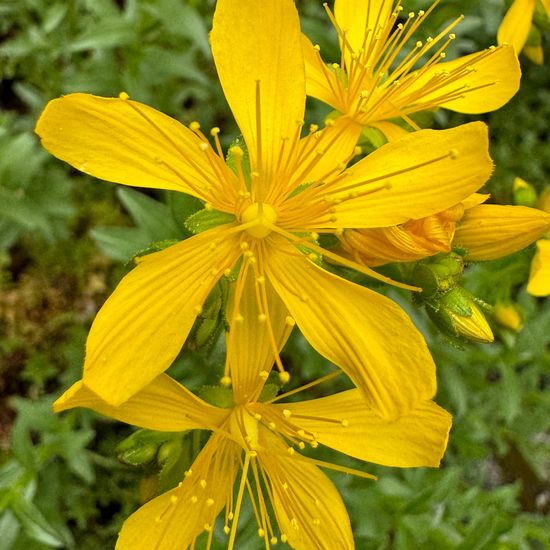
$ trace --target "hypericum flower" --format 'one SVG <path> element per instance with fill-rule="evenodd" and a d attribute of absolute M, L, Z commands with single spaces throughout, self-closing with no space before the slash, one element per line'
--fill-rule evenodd
<path fill-rule="evenodd" d="M 526 45 L 532 26 L 532 22 L 535 11 L 537 0 L 515 0 L 507 12 L 498 30 L 497 38 L 498 44 L 511 44 L 518 56 L 522 49 L 526 55 L 533 61 L 538 64 L 542 64 L 543 60 L 543 50 L 541 44 L 532 46 Z M 546 12 L 547 16 L 550 17 L 550 0 L 540 0 L 542 6 Z"/>
<path fill-rule="evenodd" d="M 387 227 L 444 210 L 477 190 L 491 174 L 486 125 L 473 123 L 445 131 L 421 131 L 386 146 L 344 171 L 358 137 L 342 130 L 343 120 L 300 140 L 305 104 L 305 81 L 298 14 L 291 0 L 217 1 L 211 40 L 214 58 L 225 95 L 241 129 L 250 159 L 250 172 L 239 147 L 230 150 L 237 164 L 234 171 L 225 163 L 216 128 L 211 132 L 217 145 L 214 150 L 195 123 L 187 127 L 149 107 L 127 98 L 101 98 L 85 94 L 72 94 L 48 103 L 35 128 L 45 148 L 83 172 L 117 183 L 181 191 L 202 199 L 207 207 L 225 213 L 226 222 L 157 253 L 143 257 L 136 268 L 125 276 L 97 315 L 89 334 L 83 378 L 88 387 L 108 402 L 119 405 L 165 370 L 177 355 L 211 289 L 222 276 L 238 273 L 227 313 L 230 328 L 227 346 L 232 349 L 236 325 L 243 322 L 250 301 L 257 303 L 259 312 L 246 333 L 250 347 L 265 335 L 275 353 L 282 334 L 295 322 L 313 347 L 348 374 L 372 408 L 387 417 L 395 417 L 435 391 L 435 366 L 423 339 L 403 310 L 390 300 L 373 291 L 331 274 L 320 266 L 321 257 L 385 280 L 373 271 L 318 246 L 319 233 L 340 233 L 345 227 Z M 236 378 L 229 361 L 224 379 Z M 398 335 L 399 345 L 388 344 L 392 335 Z"/>
<path fill-rule="evenodd" d="M 505 302 L 499 302 L 494 306 L 493 316 L 494 320 L 501 326 L 515 332 L 519 332 L 522 330 L 524 323 L 524 315 L 520 307 L 516 304 L 507 301 Z"/>
<path fill-rule="evenodd" d="M 489 195 L 475 194 L 447 210 L 428 217 L 409 221 L 403 224 L 391 227 L 355 230 L 346 230 L 339 239 L 345 252 L 357 262 L 370 266 L 375 266 L 393 262 L 407 262 L 416 261 L 439 253 L 450 252 L 454 246 L 465 250 L 465 259 L 471 261 L 492 260 L 515 252 L 527 246 L 539 238 L 550 229 L 550 215 L 537 209 L 521 206 L 482 205 Z"/>
<path fill-rule="evenodd" d="M 334 16 L 325 2 L 326 10 L 338 34 L 342 53 L 340 62 L 327 66 L 321 57 L 319 47 L 313 45 L 304 35 L 303 42 L 306 64 L 306 90 L 308 94 L 321 100 L 362 126 L 374 126 L 383 132 L 388 140 L 403 136 L 405 130 L 390 121 L 395 118 L 403 119 L 414 128 L 419 129 L 409 115 L 418 111 L 431 110 L 441 107 L 465 113 L 480 113 L 495 110 L 507 102 L 519 89 L 520 69 L 512 48 L 507 46 L 494 47 L 447 62 L 442 62 L 446 56 L 445 50 L 455 37 L 450 31 L 463 17 L 458 18 L 436 36 L 423 41 L 416 40 L 413 35 L 439 2 L 435 1 L 427 11 L 410 12 L 403 22 L 399 22 L 403 7 L 400 0 L 334 0 Z M 401 51 L 412 43 L 409 51 L 403 56 Z"/>
<path fill-rule="evenodd" d="M 383 420 L 372 410 L 365 407 L 363 394 L 356 388 L 327 397 L 292 403 L 278 403 L 284 395 L 262 402 L 258 399 L 263 386 L 257 377 L 245 391 L 233 395 L 233 404 L 225 409 L 208 404 L 166 375 L 161 374 L 119 407 L 108 405 L 79 381 L 53 404 L 57 412 L 74 407 L 86 407 L 121 421 L 148 429 L 175 432 L 198 429 L 213 431 L 212 435 L 177 487 L 157 497 L 143 506 L 124 523 L 116 546 L 117 550 L 165 550 L 192 548 L 198 536 L 207 531 L 207 548 L 211 547 L 215 521 L 225 507 L 224 531 L 228 537 L 228 549 L 235 549 L 240 510 L 245 490 L 250 495 L 260 537 L 268 548 L 280 541 L 300 550 L 319 548 L 348 550 L 355 547 L 347 511 L 338 491 L 319 466 L 367 478 L 374 478 L 365 472 L 304 456 L 299 452 L 307 447 L 316 448 L 321 444 L 358 459 L 395 467 L 438 466 L 446 447 L 451 421 L 450 415 L 430 400 L 420 401 L 396 421 Z M 255 360 L 252 352 L 245 360 Z M 234 487 L 237 483 L 238 489 L 235 498 Z"/>
<path fill-rule="evenodd" d="M 540 239 L 536 244 L 537 250 L 531 264 L 531 270 L 527 287 L 527 291 L 534 296 L 542 297 L 550 295 L 550 231 L 546 236 L 547 238 Z M 541 196 L 538 202 L 538 206 L 541 210 L 550 214 L 550 188 L 548 188 Z"/>

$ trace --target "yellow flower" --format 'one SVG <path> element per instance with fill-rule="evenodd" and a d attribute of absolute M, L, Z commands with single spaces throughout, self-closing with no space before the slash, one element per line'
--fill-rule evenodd
<path fill-rule="evenodd" d="M 522 330 L 524 322 L 522 310 L 516 304 L 509 302 L 499 302 L 494 306 L 493 316 L 496 322 L 501 326 L 515 332 L 519 332 Z"/>
<path fill-rule="evenodd" d="M 536 244 L 537 250 L 531 264 L 531 270 L 527 287 L 527 291 L 534 296 L 541 297 L 550 295 L 550 232 L 546 238 L 539 240 Z M 538 203 L 538 207 L 545 212 L 550 213 L 550 187 L 540 196 Z"/>
<path fill-rule="evenodd" d="M 365 407 L 363 394 L 356 388 L 327 397 L 292 403 L 278 403 L 283 395 L 262 403 L 258 397 L 262 389 L 257 379 L 247 387 L 248 399 L 234 393 L 232 407 L 220 408 L 206 403 L 165 374 L 161 374 L 120 406 L 114 407 L 102 400 L 79 381 L 53 404 L 56 412 L 75 407 L 86 407 L 121 421 L 148 429 L 177 432 L 196 429 L 212 431 L 212 435 L 177 487 L 157 497 L 143 506 L 124 523 L 116 546 L 117 550 L 183 549 L 193 547 L 197 537 L 207 531 L 207 548 L 211 547 L 215 521 L 225 507 L 224 530 L 228 538 L 228 549 L 238 547 L 237 528 L 244 491 L 248 492 L 255 514 L 259 537 L 268 549 L 280 540 L 297 549 L 329 548 L 353 549 L 354 543 L 347 511 L 337 490 L 318 466 L 372 479 L 371 474 L 307 457 L 299 452 L 307 447 L 316 448 L 321 444 L 358 459 L 396 467 L 438 466 L 445 449 L 451 422 L 450 415 L 430 400 L 419 401 L 404 415 L 393 421 L 383 420 L 371 409 Z M 234 499 L 235 483 L 239 489 Z"/>
<path fill-rule="evenodd" d="M 305 81 L 298 16 L 292 0 L 249 1 L 221 0 L 217 4 L 211 38 L 214 58 L 225 95 L 238 123 L 250 154 L 251 176 L 250 186 L 239 161 L 235 171 L 227 167 L 215 128 L 212 132 L 217 147 L 213 150 L 195 122 L 189 128 L 147 106 L 124 97 L 107 99 L 84 94 L 72 94 L 48 103 L 35 128 L 47 150 L 82 171 L 111 182 L 180 191 L 202 199 L 207 207 L 229 215 L 228 222 L 140 260 L 139 265 L 124 278 L 96 316 L 88 340 L 83 379 L 91 390 L 116 406 L 141 389 L 169 366 L 178 353 L 211 289 L 220 278 L 239 268 L 227 313 L 230 328 L 227 346 L 233 348 L 237 326 L 246 326 L 245 348 L 263 342 L 276 353 L 282 336 L 295 321 L 312 346 L 349 375 L 372 408 L 387 417 L 396 417 L 435 390 L 435 366 L 422 337 L 403 310 L 382 295 L 329 273 L 319 265 L 321 257 L 385 280 L 370 269 L 321 248 L 316 241 L 319 233 L 339 234 L 344 228 L 391 226 L 447 209 L 477 190 L 491 173 L 486 126 L 477 122 L 441 132 L 426 130 L 387 145 L 343 172 L 358 135 L 343 131 L 345 119 L 300 140 L 305 104 Z M 258 377 L 258 363 L 241 366 L 239 376 Z M 235 383 L 235 370 L 229 361 L 224 376 Z M 240 148 L 232 149 L 233 158 L 244 162 Z M 246 317 L 252 306 L 258 311 L 252 321 Z M 392 335 L 398 335 L 398 346 L 387 343 Z"/>
<path fill-rule="evenodd" d="M 542 64 L 543 60 L 543 51 L 541 46 L 526 46 L 529 34 L 531 30 L 533 16 L 535 11 L 537 0 L 515 0 L 507 12 L 498 30 L 497 38 L 498 44 L 511 44 L 518 56 L 522 49 L 530 59 L 538 64 Z M 549 18 L 550 16 L 550 0 L 541 0 L 541 3 Z"/>
<path fill-rule="evenodd" d="M 358 262 L 371 266 L 380 265 L 391 262 L 407 262 L 416 261 L 441 252 L 449 252 L 454 247 L 464 248 L 466 261 L 492 260 L 515 252 L 527 246 L 539 238 L 550 229 L 550 215 L 537 209 L 521 206 L 486 205 L 481 203 L 487 199 L 488 195 L 475 194 L 449 209 L 425 218 L 410 220 L 403 224 L 394 227 L 352 230 L 346 230 L 339 240 L 347 254 Z"/>
<path fill-rule="evenodd" d="M 512 48 L 507 46 L 494 47 L 444 63 L 446 48 L 456 35 L 449 33 L 462 18 L 458 18 L 436 36 L 428 38 L 425 42 L 414 40 L 413 35 L 439 2 L 435 1 L 427 11 L 410 12 L 403 23 L 398 21 L 403 9 L 400 1 L 386 0 L 335 0 L 334 15 L 326 8 L 330 18 L 339 36 L 342 51 L 340 63 L 327 66 L 321 57 L 319 49 L 303 36 L 303 45 L 306 63 L 306 89 L 308 94 L 321 100 L 362 126 L 374 126 L 383 132 L 388 140 L 399 138 L 406 132 L 389 119 L 401 118 L 418 130 L 418 126 L 409 117 L 410 113 L 442 107 L 465 113 L 481 113 L 497 109 L 507 102 L 518 90 L 521 70 Z M 410 50 L 404 56 L 402 51 L 411 42 Z M 424 65 L 419 64 L 422 58 L 428 57 Z"/>

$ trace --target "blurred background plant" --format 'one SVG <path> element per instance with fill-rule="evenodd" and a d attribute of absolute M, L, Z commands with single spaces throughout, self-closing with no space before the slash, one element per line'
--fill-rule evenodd
<path fill-rule="evenodd" d="M 188 460 L 199 441 L 162 441 L 145 459 L 117 461 L 116 445 L 134 430 L 78 409 L 57 417 L 50 410 L 53 399 L 80 376 L 86 333 L 96 311 L 129 265 L 129 260 L 153 243 L 189 236 L 184 220 L 199 207 L 195 201 L 174 193 L 145 192 L 98 183 L 46 154 L 33 133 L 34 122 L 49 99 L 78 90 L 112 97 L 122 91 L 186 123 L 198 119 L 204 127 L 220 126 L 226 146 L 237 134 L 217 80 L 207 40 L 214 0 L 0 0 L 0 529 L 2 550 L 61 548 L 87 550 L 113 547 L 121 522 L 159 487 L 169 486 L 171 469 Z M 334 474 L 350 510 L 358 549 L 544 549 L 550 546 L 550 302 L 528 296 L 525 288 L 533 247 L 508 258 L 467 267 L 461 284 L 483 301 L 497 307 L 490 321 L 497 340 L 492 344 L 453 345 L 412 302 L 409 295 L 392 290 L 389 294 L 406 308 L 427 337 L 440 369 L 438 402 L 456 416 L 449 449 L 440 470 L 397 470 L 373 466 L 368 469 L 381 477 L 374 483 Z M 512 203 L 514 178 L 523 177 L 540 193 L 550 182 L 547 123 L 550 119 L 550 70 L 521 58 L 524 75 L 519 94 L 499 112 L 473 118 L 441 110 L 423 124 L 443 129 L 476 118 L 489 122 L 496 170 L 487 187 L 496 203 Z M 449 58 L 491 45 L 507 3 L 502 0 L 444 0 L 420 32 L 431 35 L 447 21 L 464 12 Z M 170 371 L 193 389 L 217 382 L 213 366 L 222 362 L 222 351 L 215 343 L 198 350 L 185 349 Z M 330 366 L 295 333 L 283 353 L 296 385 L 325 373 Z M 339 56 L 336 41 L 319 1 L 297 0 L 305 30 L 334 60 Z M 254 529 L 244 530 L 239 548 L 258 548 Z M 327 109 L 311 100 L 309 114 L 310 122 L 321 122 Z M 428 1 L 405 1 L 407 11 L 425 8 Z M 336 381 L 329 390 L 339 389 L 345 382 Z"/>

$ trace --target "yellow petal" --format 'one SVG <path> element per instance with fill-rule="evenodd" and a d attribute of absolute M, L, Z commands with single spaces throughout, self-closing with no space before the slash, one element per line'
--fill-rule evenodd
<path fill-rule="evenodd" d="M 156 431 L 184 431 L 194 429 L 207 429 L 221 424 L 227 415 L 227 411 L 211 406 L 200 399 L 167 375 L 163 373 L 117 408 L 105 402 L 89 389 L 80 380 L 76 383 L 57 399 L 53 406 L 54 411 L 58 412 L 76 407 L 83 407 L 91 409 L 101 414 L 132 425 Z"/>
<path fill-rule="evenodd" d="M 527 40 L 531 26 L 536 0 L 515 0 L 506 14 L 498 30 L 497 39 L 499 44 L 507 43 L 512 45 L 518 55 L 523 48 Z"/>
<path fill-rule="evenodd" d="M 235 402 L 245 402 L 251 398 L 263 383 L 260 372 L 270 372 L 274 362 L 275 354 L 279 352 L 288 338 L 292 327 L 286 322 L 288 311 L 278 296 L 274 291 L 269 281 L 258 282 L 254 271 L 250 267 L 245 281 L 239 282 L 244 285 L 239 307 L 235 311 L 239 317 L 239 322 L 234 321 L 233 317 L 234 297 L 228 308 L 228 317 L 231 323 L 231 329 L 227 336 L 227 345 L 228 359 L 231 369 L 231 376 Z M 262 309 L 258 307 L 257 290 L 262 298 Z M 267 302 L 267 308 L 263 307 Z"/>
<path fill-rule="evenodd" d="M 105 98 L 77 92 L 49 102 L 37 122 L 36 129 L 44 147 L 54 155 L 81 171 L 101 179 L 126 185 L 181 191 L 212 202 L 229 192 L 208 160 L 206 154 L 200 148 L 202 141 L 190 130 L 172 118 L 144 104 L 127 99 Z M 224 162 L 210 152 L 210 155 L 220 164 Z"/>
<path fill-rule="evenodd" d="M 124 277 L 98 314 L 91 328 L 87 343 L 83 382 L 109 404 L 118 405 L 142 388 L 160 373 L 168 368 L 180 350 L 208 293 L 226 269 L 232 266 L 238 255 L 237 237 L 221 227 L 200 234 L 157 253 L 143 257 L 137 267 Z"/>
<path fill-rule="evenodd" d="M 216 518 L 231 497 L 235 480 L 239 469 L 240 448 L 234 443 L 217 435 L 213 435 L 190 468 L 181 485 L 148 502 L 126 520 L 122 527 L 116 546 L 116 550 L 186 549 L 194 546 L 195 539 L 204 531 L 206 526 L 213 526 Z"/>
<path fill-rule="evenodd" d="M 341 172 L 349 160 L 353 157 L 358 139 L 361 133 L 362 127 L 350 118 L 346 117 L 338 117 L 332 121 L 323 129 L 302 139 L 297 146 L 297 156 L 295 162 L 290 164 L 290 168 L 285 177 L 289 183 L 289 189 L 292 190 L 301 184 L 322 181 Z"/>
<path fill-rule="evenodd" d="M 550 295 L 550 240 L 542 239 L 537 242 L 537 251 L 532 262 L 530 275 L 527 290 L 532 295 L 541 297 Z"/>
<path fill-rule="evenodd" d="M 425 70 L 418 70 L 418 76 L 410 86 L 404 87 L 403 96 L 412 98 L 408 102 L 414 104 L 414 108 L 402 107 L 407 113 L 434 108 L 439 106 L 460 112 L 474 114 L 496 110 L 509 101 L 519 89 L 521 70 L 516 54 L 511 46 L 501 46 L 496 48 L 474 53 L 448 62 L 436 64 Z"/>
<path fill-rule="evenodd" d="M 389 143 L 397 140 L 407 135 L 409 133 L 404 128 L 396 124 L 386 121 L 379 121 L 377 122 L 369 123 L 369 125 L 375 127 L 383 133 Z"/>
<path fill-rule="evenodd" d="M 324 473 L 319 468 L 304 461 L 289 457 L 279 439 L 267 431 L 263 430 L 264 437 L 263 446 L 269 451 L 258 451 L 258 458 L 267 476 L 271 489 L 272 503 L 281 534 L 281 540 L 297 550 L 328 549 L 351 550 L 355 548 L 349 518 L 345 506 L 337 489 Z"/>
<path fill-rule="evenodd" d="M 348 42 L 355 52 L 361 49 L 368 51 L 372 46 L 372 37 L 376 36 L 378 31 L 385 26 L 392 12 L 393 2 L 385 0 L 335 0 L 334 13 L 340 29 L 345 35 Z M 350 51 L 348 47 L 346 54 Z"/>
<path fill-rule="evenodd" d="M 347 176 L 335 183 L 325 185 L 326 199 L 334 202 L 334 216 L 330 219 L 326 216 L 318 221 L 319 227 L 346 228 L 384 227 L 401 224 L 411 219 L 419 219 L 450 208 L 479 189 L 491 175 L 492 163 L 488 153 L 487 127 L 484 123 L 475 122 L 447 130 L 423 130 L 410 134 L 395 142 L 386 144 L 347 170 Z"/>
<path fill-rule="evenodd" d="M 453 244 L 467 250 L 466 259 L 470 261 L 491 260 L 513 253 L 527 246 L 539 238 L 550 229 L 550 215 L 537 209 L 520 206 L 480 205 L 466 211 L 464 216 L 457 228 Z"/>
<path fill-rule="evenodd" d="M 451 415 L 432 401 L 420 401 L 404 415 L 393 421 L 386 421 L 365 406 L 364 398 L 360 390 L 350 390 L 327 397 L 294 403 L 281 404 L 276 406 L 291 411 L 293 422 L 308 432 L 315 433 L 318 442 L 355 458 L 388 466 L 405 467 L 438 466 L 445 450 L 452 421 Z"/>
<path fill-rule="evenodd" d="M 305 64 L 306 90 L 308 96 L 314 97 L 326 103 L 339 111 L 343 112 L 345 104 L 341 95 L 341 85 L 335 73 L 328 68 L 322 59 L 318 50 L 304 34 L 302 34 L 302 48 Z"/>
<path fill-rule="evenodd" d="M 283 145 L 283 137 L 290 138 L 296 135 L 298 121 L 303 120 L 305 105 L 305 81 L 303 57 L 301 51 L 301 36 L 298 15 L 293 0 L 270 0 L 239 2 L 227 0 L 218 0 L 214 17 L 213 28 L 210 36 L 214 58 L 223 90 L 248 147 L 253 171 L 258 171 L 267 184 L 271 183 Z M 290 151 L 288 146 L 284 152 L 285 157 Z M 257 104 L 257 85 L 260 99 Z"/>
<path fill-rule="evenodd" d="M 435 366 L 423 338 L 404 311 L 391 300 L 371 290 L 345 280 L 325 271 L 310 261 L 283 239 L 279 239 L 276 246 L 271 249 L 266 268 L 267 273 L 274 287 L 307 340 L 316 350 L 341 368 L 364 393 L 368 404 L 384 417 L 397 417 L 413 407 L 418 400 L 429 399 L 435 394 Z M 389 339 L 398 337 L 398 345 L 391 344 Z"/>
<path fill-rule="evenodd" d="M 537 45 L 535 46 L 524 46 L 523 51 L 524 55 L 530 59 L 534 63 L 541 66 L 544 62 L 544 51 L 541 45 Z"/>

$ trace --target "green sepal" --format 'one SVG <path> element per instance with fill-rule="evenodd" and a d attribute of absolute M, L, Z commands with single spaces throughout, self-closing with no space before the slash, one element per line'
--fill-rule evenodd
<path fill-rule="evenodd" d="M 276 397 L 281 387 L 281 384 L 269 383 L 269 382 L 264 385 L 258 401 L 263 402 L 269 401 Z"/>
<path fill-rule="evenodd" d="M 211 385 L 204 385 L 197 391 L 197 395 L 206 402 L 214 406 L 221 408 L 230 408 L 234 406 L 233 396 L 233 392 L 231 388 L 223 386 Z"/>
<path fill-rule="evenodd" d="M 236 221 L 236 217 L 232 214 L 211 209 L 205 208 L 191 215 L 185 222 L 186 227 L 192 234 L 198 234 L 221 225 L 227 224 Z"/>
<path fill-rule="evenodd" d="M 136 252 L 132 257 L 127 263 L 127 266 L 133 263 L 138 263 L 140 258 L 147 255 L 161 251 L 181 241 L 174 239 L 169 239 L 152 243 L 147 247 Z"/>

